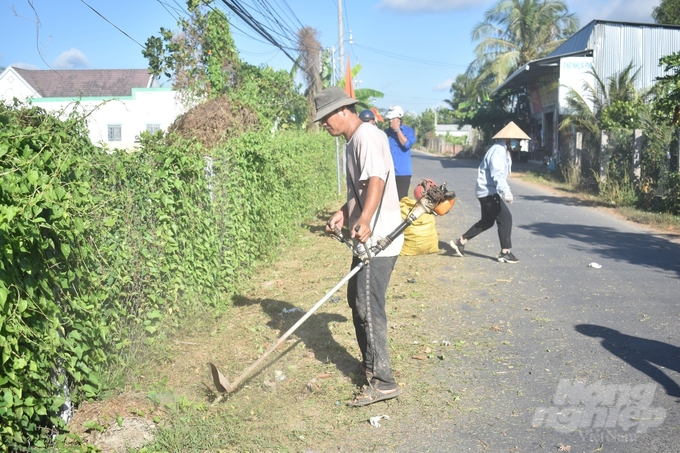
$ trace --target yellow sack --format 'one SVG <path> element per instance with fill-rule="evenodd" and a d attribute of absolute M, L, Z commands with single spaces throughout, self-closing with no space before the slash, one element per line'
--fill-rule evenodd
<path fill-rule="evenodd" d="M 431 214 L 423 214 L 410 225 L 404 232 L 404 243 L 400 255 L 408 256 L 435 253 L 439 252 L 438 243 L 438 235 L 435 226 L 435 216 Z M 416 200 L 404 196 L 400 201 L 400 207 L 402 219 L 406 218 L 409 212 L 416 205 Z"/>

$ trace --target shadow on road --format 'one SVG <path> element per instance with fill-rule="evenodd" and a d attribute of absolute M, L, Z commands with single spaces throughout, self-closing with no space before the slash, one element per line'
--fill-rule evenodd
<path fill-rule="evenodd" d="M 601 345 L 607 350 L 620 358 L 636 369 L 644 373 L 662 386 L 668 395 L 680 398 L 680 385 L 668 376 L 660 367 L 666 368 L 680 373 L 680 348 L 663 342 L 627 335 L 615 330 L 603 326 L 587 324 L 575 325 L 576 332 L 592 337 L 602 338 Z"/>
<path fill-rule="evenodd" d="M 596 226 L 550 223 L 537 223 L 517 227 L 528 230 L 534 234 L 550 238 L 565 238 L 585 244 L 592 252 L 609 259 L 624 261 L 638 265 L 661 269 L 672 272 L 680 277 L 680 262 L 677 258 L 680 254 L 680 245 L 658 237 L 643 233 L 631 233 L 618 231 L 614 229 Z"/>
<path fill-rule="evenodd" d="M 574 197 L 566 196 L 563 197 L 546 195 L 534 195 L 528 196 L 524 195 L 520 197 L 523 201 L 534 201 L 552 204 L 557 204 L 569 206 L 606 207 L 608 205 L 605 203 L 592 200 L 582 200 Z"/>

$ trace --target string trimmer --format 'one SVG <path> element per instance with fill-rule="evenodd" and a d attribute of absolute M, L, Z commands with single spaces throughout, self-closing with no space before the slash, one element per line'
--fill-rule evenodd
<path fill-rule="evenodd" d="M 251 374 L 264 360 L 270 354 L 275 350 L 302 324 L 337 291 L 367 264 L 375 256 L 384 250 L 416 220 L 424 214 L 445 215 L 454 205 L 456 196 L 455 192 L 446 188 L 446 182 L 438 187 L 432 180 L 424 179 L 418 185 L 414 191 L 417 202 L 399 226 L 386 237 L 378 240 L 376 244 L 369 248 L 365 247 L 361 244 L 355 247 L 350 240 L 343 236 L 342 232 L 337 227 L 332 236 L 341 242 L 345 243 L 361 261 L 335 286 L 273 344 L 251 365 L 238 377 L 231 384 L 213 363 L 208 363 L 215 387 L 221 394 L 230 393 L 237 389 L 241 382 Z M 221 400 L 222 394 L 216 401 Z"/>

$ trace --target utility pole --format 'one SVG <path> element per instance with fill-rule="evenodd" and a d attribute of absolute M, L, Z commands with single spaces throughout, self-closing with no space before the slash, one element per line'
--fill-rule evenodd
<path fill-rule="evenodd" d="M 342 70 L 344 62 L 344 54 L 343 39 L 344 41 L 342 10 L 342 0 L 338 0 L 338 27 L 339 49 L 339 63 L 338 67 Z"/>

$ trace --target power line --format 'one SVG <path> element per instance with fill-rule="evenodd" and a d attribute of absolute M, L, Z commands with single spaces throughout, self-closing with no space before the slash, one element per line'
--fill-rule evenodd
<path fill-rule="evenodd" d="M 357 44 L 354 44 L 356 47 L 390 57 L 399 60 L 423 64 L 426 65 L 442 67 L 467 67 L 468 65 L 455 64 L 435 61 L 431 60 L 425 60 L 389 52 L 375 48 L 370 47 Z"/>
<path fill-rule="evenodd" d="M 221 0 L 224 5 L 237 15 L 242 20 L 266 40 L 281 50 L 294 64 L 298 65 L 297 61 L 286 50 L 290 50 L 276 40 L 262 24 L 257 20 L 236 0 Z"/>
<path fill-rule="evenodd" d="M 85 0 L 81 0 L 82 4 L 83 3 L 103 19 L 134 42 L 138 44 L 140 47 L 145 48 L 145 47 L 125 32 L 100 13 L 94 8 L 88 4 Z"/>
<path fill-rule="evenodd" d="M 168 9 L 168 5 L 169 6 L 175 10 L 175 12 L 177 12 L 176 9 L 165 3 L 160 0 L 157 0 L 157 1 L 166 11 L 171 17 L 177 21 L 180 20 Z"/>

